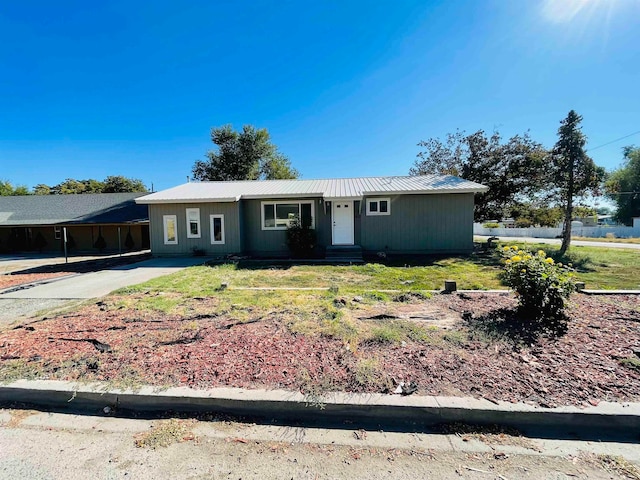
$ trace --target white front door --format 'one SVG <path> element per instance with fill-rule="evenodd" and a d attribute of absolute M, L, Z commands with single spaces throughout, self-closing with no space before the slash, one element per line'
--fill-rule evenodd
<path fill-rule="evenodd" d="M 354 245 L 354 202 L 351 200 L 343 201 L 337 200 L 332 202 L 332 241 L 333 245 Z"/>

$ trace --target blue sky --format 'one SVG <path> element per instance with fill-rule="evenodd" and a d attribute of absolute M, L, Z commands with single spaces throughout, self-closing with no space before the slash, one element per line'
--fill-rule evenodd
<path fill-rule="evenodd" d="M 25 1 L 0 4 L 0 178 L 16 184 L 56 184 L 68 177 L 82 179 L 121 175 L 139 178 L 157 190 L 185 182 L 194 162 L 213 146 L 209 136 L 211 126 L 251 124 L 269 129 L 272 139 L 306 178 L 390 175 L 406 175 L 419 150 L 418 141 L 458 130 L 497 129 L 506 137 L 529 130 L 533 138 L 552 147 L 560 120 L 573 108 L 584 117 L 583 128 L 591 148 L 640 130 L 640 62 L 638 57 L 640 0 L 559 0 L 327 1 L 317 2 L 269 1 L 77 1 Z M 591 152 L 595 162 L 611 170 L 620 164 L 622 146 L 640 142 L 640 134 Z"/>

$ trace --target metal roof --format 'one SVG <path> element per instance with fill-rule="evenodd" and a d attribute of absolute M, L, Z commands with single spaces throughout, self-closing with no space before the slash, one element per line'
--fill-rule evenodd
<path fill-rule="evenodd" d="M 138 192 L 129 193 L 55 195 L 0 196 L 0 226 L 18 226 L 68 224 L 102 224 L 135 223 L 148 221 L 148 206 L 136 204 L 134 199 L 145 194 Z"/>
<path fill-rule="evenodd" d="M 301 197 L 321 197 L 325 199 L 360 199 L 365 196 L 380 195 L 409 194 L 464 193 L 484 192 L 488 188 L 480 184 L 452 176 L 444 175 L 365 177 L 307 180 L 226 181 L 222 182 L 196 182 L 188 183 L 137 198 L 136 202 L 142 204 L 173 203 L 234 202 L 243 199 L 286 198 Z"/>

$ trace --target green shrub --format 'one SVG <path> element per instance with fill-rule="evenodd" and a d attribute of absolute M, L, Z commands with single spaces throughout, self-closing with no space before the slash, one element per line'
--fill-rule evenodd
<path fill-rule="evenodd" d="M 296 219 L 291 222 L 287 229 L 287 244 L 293 255 L 297 257 L 310 257 L 313 253 L 316 242 L 316 232 L 308 225 L 302 223 Z"/>
<path fill-rule="evenodd" d="M 565 301 L 575 289 L 575 281 L 572 269 L 547 257 L 544 251 L 540 250 L 535 253 L 520 249 L 516 246 L 505 246 L 502 253 L 505 260 L 503 276 L 504 282 L 516 292 L 518 296 L 520 312 L 527 318 L 539 322 L 541 326 L 554 328 L 567 317 L 564 315 Z"/>
<path fill-rule="evenodd" d="M 499 228 L 500 226 L 500 224 L 496 222 L 487 222 L 482 225 L 484 229 L 485 228 Z"/>

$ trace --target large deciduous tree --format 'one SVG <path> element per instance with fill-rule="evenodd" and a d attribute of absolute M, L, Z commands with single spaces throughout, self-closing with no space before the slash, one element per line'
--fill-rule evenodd
<path fill-rule="evenodd" d="M 605 172 L 603 168 L 596 166 L 592 159 L 586 154 L 585 147 L 587 139 L 581 129 L 582 117 L 572 109 L 562 121 L 558 130 L 558 139 L 551 153 L 550 172 L 550 178 L 553 192 L 563 211 L 564 220 L 563 225 L 562 243 L 559 254 L 564 254 L 570 246 L 571 238 L 571 225 L 574 207 L 574 199 L 589 193 L 597 194 L 605 176 Z"/>
<path fill-rule="evenodd" d="M 108 176 L 103 182 L 102 193 L 114 193 L 137 192 L 147 192 L 147 189 L 141 180 L 122 176 Z"/>
<path fill-rule="evenodd" d="M 279 152 L 277 148 L 271 141 L 267 129 L 257 129 L 250 125 L 245 125 L 240 133 L 235 131 L 230 124 L 211 129 L 211 140 L 217 146 L 216 150 L 209 151 L 206 155 L 207 161 L 196 161 L 192 169 L 193 177 L 197 180 L 224 181 L 239 180 L 277 179 L 287 179 L 298 178 L 299 174 L 291 165 L 289 159 Z"/>
<path fill-rule="evenodd" d="M 499 219 L 522 199 L 534 197 L 543 187 L 545 180 L 543 164 L 547 153 L 542 145 L 532 140 L 528 133 L 513 136 L 504 144 L 499 133 L 495 131 L 489 138 L 483 130 L 467 135 L 463 130 L 448 134 L 444 141 L 434 138 L 418 143 L 423 148 L 410 171 L 410 175 L 441 174 L 454 175 L 486 185 L 490 190 L 481 194 L 476 194 L 474 218 L 477 222 L 489 219 Z"/>
<path fill-rule="evenodd" d="M 623 165 L 618 169 L 611 173 L 606 183 L 606 188 L 607 194 L 617 205 L 616 220 L 628 225 L 632 224 L 632 218 L 640 216 L 640 148 L 630 146 L 623 149 L 624 159 Z"/>

